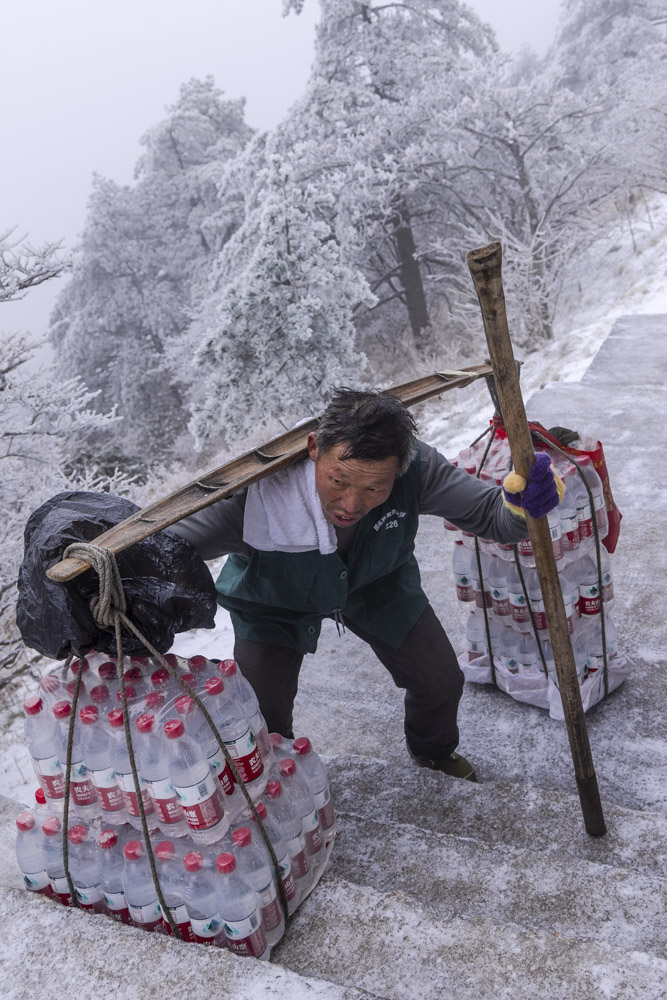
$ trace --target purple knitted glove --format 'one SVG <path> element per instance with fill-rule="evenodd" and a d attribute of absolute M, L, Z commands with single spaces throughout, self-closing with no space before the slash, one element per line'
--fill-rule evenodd
<path fill-rule="evenodd" d="M 503 492 L 506 505 L 514 512 L 520 514 L 527 512 L 534 520 L 543 516 L 556 507 L 564 494 L 563 482 L 552 467 L 549 455 L 544 452 L 538 452 L 529 471 L 527 482 L 515 472 L 508 473 L 503 482 Z"/>

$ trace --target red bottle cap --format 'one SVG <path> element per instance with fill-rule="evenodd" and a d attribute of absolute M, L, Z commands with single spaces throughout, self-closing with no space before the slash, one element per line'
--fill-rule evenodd
<path fill-rule="evenodd" d="M 174 669 L 179 669 L 178 657 L 173 653 L 166 653 L 163 658 L 168 665 Z"/>
<path fill-rule="evenodd" d="M 46 805 L 46 797 L 44 791 L 41 787 L 38 787 L 35 792 L 35 796 L 36 802 L 40 805 Z"/>
<path fill-rule="evenodd" d="M 47 674 L 42 679 L 40 683 L 40 687 L 45 693 L 50 694 L 55 693 L 60 686 L 59 678 L 54 674 Z"/>
<path fill-rule="evenodd" d="M 79 712 L 79 717 L 84 726 L 98 722 L 98 710 L 96 705 L 85 705 Z"/>
<path fill-rule="evenodd" d="M 54 704 L 52 711 L 57 720 L 68 718 L 71 714 L 72 707 L 70 702 L 66 700 L 60 700 Z"/>
<path fill-rule="evenodd" d="M 190 851 L 185 854 L 183 861 L 185 869 L 190 872 L 195 872 L 200 870 L 203 865 L 203 855 L 197 851 Z"/>
<path fill-rule="evenodd" d="M 176 699 L 174 708 L 181 715 L 188 715 L 194 710 L 195 704 L 193 698 L 188 695 L 183 695 Z"/>
<path fill-rule="evenodd" d="M 141 681 L 143 676 L 141 671 L 139 667 L 135 666 L 130 668 L 124 672 L 124 677 L 127 682 L 135 683 Z"/>
<path fill-rule="evenodd" d="M 117 669 L 116 664 L 112 661 L 105 661 L 99 666 L 98 671 L 99 677 L 103 680 L 111 680 L 115 678 L 117 673 Z"/>
<path fill-rule="evenodd" d="M 225 852 L 219 855 L 216 859 L 216 867 L 221 874 L 228 874 L 234 871 L 236 867 L 236 862 L 233 854 Z"/>
<path fill-rule="evenodd" d="M 81 824 L 71 827 L 68 833 L 68 838 L 71 844 L 81 844 L 86 840 L 88 832 L 87 827 Z"/>
<path fill-rule="evenodd" d="M 178 738 L 184 734 L 185 728 L 183 721 L 180 719 L 170 719 L 164 724 L 163 729 L 166 736 L 170 739 Z"/>
<path fill-rule="evenodd" d="M 294 741 L 293 746 L 294 751 L 299 755 L 306 755 L 311 752 L 312 748 L 310 740 L 306 737 L 299 737 Z"/>
<path fill-rule="evenodd" d="M 89 669 L 89 665 L 87 659 L 83 658 L 84 659 L 76 659 L 72 661 L 71 666 L 71 671 L 76 675 L 79 671 L 80 668 L 82 673 L 84 673 Z"/>
<path fill-rule="evenodd" d="M 173 859 L 176 853 L 174 843 L 168 839 L 157 844 L 155 848 L 155 854 L 158 859 L 162 861 L 168 861 Z"/>
<path fill-rule="evenodd" d="M 114 728 L 122 727 L 124 723 L 124 714 L 122 708 L 115 708 L 108 712 L 108 720 L 111 726 Z"/>
<path fill-rule="evenodd" d="M 273 779 L 268 782 L 266 786 L 266 794 L 272 799 L 280 797 L 282 794 L 282 786 L 280 781 Z"/>
<path fill-rule="evenodd" d="M 143 656 L 130 656 L 130 664 L 137 664 L 140 666 L 148 666 L 149 662 L 148 658 Z"/>
<path fill-rule="evenodd" d="M 123 852 L 126 859 L 132 861 L 139 860 L 144 854 L 144 849 L 142 843 L 137 840 L 127 841 L 124 847 Z"/>
<path fill-rule="evenodd" d="M 224 683 L 221 677 L 210 677 L 205 682 L 204 686 L 207 693 L 212 696 L 216 696 L 222 693 L 224 689 Z"/>
<path fill-rule="evenodd" d="M 169 674 L 167 670 L 161 667 L 153 672 L 150 679 L 152 684 L 155 688 L 159 688 L 165 685 L 169 680 Z"/>
<path fill-rule="evenodd" d="M 237 673 L 237 664 L 235 660 L 231 659 L 226 659 L 218 662 L 218 672 L 224 677 L 230 677 Z"/>
<path fill-rule="evenodd" d="M 268 814 L 266 806 L 263 802 L 259 801 L 260 802 L 255 803 L 255 809 L 259 818 L 263 821 L 266 819 Z M 253 813 L 252 817 L 253 821 L 256 821 Z"/>
<path fill-rule="evenodd" d="M 269 734 L 269 738 L 273 746 L 279 747 L 282 745 L 283 737 L 278 733 L 274 732 Z"/>
<path fill-rule="evenodd" d="M 42 710 L 43 704 L 41 697 L 37 694 L 35 694 L 26 699 L 23 704 L 23 707 L 26 714 L 31 716 L 39 714 Z"/>
<path fill-rule="evenodd" d="M 102 684 L 96 686 L 91 689 L 90 694 L 91 700 L 97 704 L 101 704 L 109 699 L 110 694 L 109 689 L 106 685 Z"/>
<path fill-rule="evenodd" d="M 191 673 L 186 673 L 181 676 L 181 680 L 190 687 L 194 687 L 196 685 L 197 681 L 195 674 Z"/>
<path fill-rule="evenodd" d="M 98 845 L 103 849 L 110 849 L 116 845 L 118 841 L 117 833 L 114 829 L 106 828 L 99 832 L 98 839 Z"/>
<path fill-rule="evenodd" d="M 16 825 L 19 830 L 23 832 L 33 829 L 35 825 L 35 818 L 33 813 L 29 811 L 26 811 L 19 814 L 16 818 Z"/>
<path fill-rule="evenodd" d="M 207 659 L 203 656 L 199 655 L 195 655 L 189 659 L 188 663 L 191 671 L 195 672 L 199 672 L 205 670 L 207 665 Z"/>
<path fill-rule="evenodd" d="M 296 765 L 293 759 L 285 758 L 280 761 L 279 766 L 280 773 L 286 776 L 293 776 L 296 772 Z"/>
<path fill-rule="evenodd" d="M 71 696 L 73 696 L 76 689 L 77 683 L 76 681 L 69 681 L 66 686 L 66 692 Z M 86 685 L 82 680 L 79 686 L 79 694 L 82 694 L 86 692 Z"/>
<path fill-rule="evenodd" d="M 236 845 L 240 847 L 244 847 L 250 844 L 252 839 L 250 830 L 247 826 L 243 826 L 236 829 L 233 833 L 233 840 Z"/>
<path fill-rule="evenodd" d="M 46 817 L 42 824 L 42 831 L 47 836 L 54 836 L 60 834 L 62 829 L 59 818 L 55 816 Z"/>
<path fill-rule="evenodd" d="M 137 697 L 137 693 L 135 688 L 131 685 L 126 685 L 125 692 L 126 700 L 130 700 Z M 122 693 L 120 687 L 116 693 L 117 701 L 122 701 Z"/>
<path fill-rule="evenodd" d="M 138 731 L 142 733 L 149 733 L 154 731 L 155 727 L 155 716 L 151 713 L 142 713 L 136 720 L 135 724 Z"/>
<path fill-rule="evenodd" d="M 159 692 L 149 692 L 145 698 L 145 704 L 147 708 L 154 710 L 162 708 L 166 702 L 163 694 Z"/>

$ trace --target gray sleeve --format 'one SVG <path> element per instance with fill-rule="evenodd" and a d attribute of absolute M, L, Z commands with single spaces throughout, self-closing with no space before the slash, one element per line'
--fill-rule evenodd
<path fill-rule="evenodd" d="M 221 500 L 186 518 L 171 526 L 170 530 L 191 542 L 204 560 L 211 560 L 230 553 L 250 554 L 250 548 L 243 540 L 243 526 L 246 492 L 242 491 L 227 499 Z"/>
<path fill-rule="evenodd" d="M 434 448 L 420 441 L 421 485 L 419 512 L 443 517 L 460 528 L 485 538 L 504 543 L 516 542 L 527 537 L 528 533 L 525 520 L 509 511 L 503 502 L 501 488 L 485 483 L 453 465 Z"/>

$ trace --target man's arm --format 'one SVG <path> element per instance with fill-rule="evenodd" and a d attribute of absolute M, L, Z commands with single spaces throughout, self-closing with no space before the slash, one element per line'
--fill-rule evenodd
<path fill-rule="evenodd" d="M 505 543 L 519 541 L 527 537 L 526 520 L 510 512 L 503 502 L 502 490 L 498 487 L 485 483 L 453 465 L 434 448 L 420 441 L 421 485 L 419 514 L 431 514 L 444 517 L 458 527 L 482 537 Z"/>
<path fill-rule="evenodd" d="M 211 560 L 230 553 L 250 555 L 250 549 L 243 541 L 243 527 L 246 493 L 242 491 L 227 499 L 221 500 L 171 526 L 169 530 L 190 541 L 204 560 Z"/>

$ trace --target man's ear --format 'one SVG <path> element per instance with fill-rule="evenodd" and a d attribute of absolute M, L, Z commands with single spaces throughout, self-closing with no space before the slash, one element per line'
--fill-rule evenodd
<path fill-rule="evenodd" d="M 316 439 L 316 434 L 312 432 L 308 434 L 307 443 L 308 453 L 311 460 L 316 461 L 318 456 L 318 449 Z"/>

